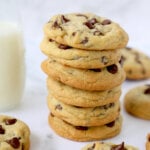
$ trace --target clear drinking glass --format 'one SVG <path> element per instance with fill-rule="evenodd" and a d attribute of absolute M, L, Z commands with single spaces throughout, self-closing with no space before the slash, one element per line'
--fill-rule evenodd
<path fill-rule="evenodd" d="M 24 52 L 24 48 L 22 34 L 20 20 L 19 16 L 19 12 L 17 8 L 18 6 L 18 1 L 16 0 L 0 0 L 0 111 L 6 111 L 13 108 L 19 104 L 22 98 L 24 89 L 25 79 L 25 67 Z"/>

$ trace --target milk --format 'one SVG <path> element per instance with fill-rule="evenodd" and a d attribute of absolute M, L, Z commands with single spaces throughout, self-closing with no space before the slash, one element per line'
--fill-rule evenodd
<path fill-rule="evenodd" d="M 22 34 L 20 29 L 16 24 L 4 22 L 0 22 L 0 111 L 5 111 L 10 109 L 14 107 L 19 104 L 23 94 L 24 89 L 25 73 L 24 54 L 24 48 L 22 38 Z"/>

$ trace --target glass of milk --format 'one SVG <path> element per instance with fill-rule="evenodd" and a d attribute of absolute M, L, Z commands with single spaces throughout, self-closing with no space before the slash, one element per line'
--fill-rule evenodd
<path fill-rule="evenodd" d="M 22 98 L 24 89 L 25 79 L 25 66 L 24 53 L 24 49 L 22 37 L 22 33 L 18 13 L 16 6 L 17 6 L 16 1 L 12 0 L 1 0 L 0 3 L 0 111 L 6 111 L 16 107 L 20 102 Z"/>

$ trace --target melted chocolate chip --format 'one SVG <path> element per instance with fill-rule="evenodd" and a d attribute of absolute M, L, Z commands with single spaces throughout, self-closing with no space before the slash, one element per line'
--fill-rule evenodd
<path fill-rule="evenodd" d="M 65 49 L 64 50 L 68 49 L 72 48 L 71 47 L 67 45 L 59 44 L 59 46 L 57 46 L 61 49 Z"/>
<path fill-rule="evenodd" d="M 88 130 L 88 127 L 82 126 L 75 126 L 76 129 L 81 130 Z"/>
<path fill-rule="evenodd" d="M 49 38 L 49 42 L 54 42 L 54 40 L 50 39 Z"/>
<path fill-rule="evenodd" d="M 59 22 L 55 21 L 52 26 L 54 28 L 60 28 L 62 31 L 62 27 L 57 23 Z"/>
<path fill-rule="evenodd" d="M 84 25 L 85 25 L 90 29 L 92 29 L 96 27 L 94 25 L 99 22 L 95 19 L 97 18 L 93 18 L 84 23 Z"/>
<path fill-rule="evenodd" d="M 75 16 L 83 17 L 87 19 L 89 18 L 85 15 L 83 14 L 78 14 Z"/>
<path fill-rule="evenodd" d="M 105 25 L 111 24 L 111 21 L 108 19 L 104 20 L 102 20 L 104 21 L 100 24 Z"/>
<path fill-rule="evenodd" d="M 108 62 L 108 60 L 106 56 L 102 56 L 101 61 L 105 66 Z"/>
<path fill-rule="evenodd" d="M 117 73 L 118 69 L 117 65 L 115 64 L 112 65 L 107 67 L 108 72 L 112 73 L 113 74 Z"/>
<path fill-rule="evenodd" d="M 97 30 L 92 33 L 97 36 L 104 35 L 103 33 Z"/>
<path fill-rule="evenodd" d="M 90 71 L 97 72 L 101 72 L 101 69 L 97 68 L 99 69 L 89 69 Z"/>
<path fill-rule="evenodd" d="M 62 23 L 66 23 L 70 21 L 69 19 L 68 19 L 63 15 L 62 14 L 61 19 Z"/>
<path fill-rule="evenodd" d="M 149 135 L 148 140 L 150 143 L 150 137 Z"/>
<path fill-rule="evenodd" d="M 96 145 L 95 143 L 91 146 L 93 147 L 90 147 L 86 150 L 94 150 L 94 149 Z"/>
<path fill-rule="evenodd" d="M 6 125 L 11 125 L 16 123 L 17 121 L 17 119 L 13 118 L 15 119 L 6 119 L 5 122 Z"/>
<path fill-rule="evenodd" d="M 82 40 L 81 43 L 82 44 L 86 44 L 88 41 L 88 37 L 84 37 L 86 38 Z"/>
<path fill-rule="evenodd" d="M 106 124 L 107 127 L 113 127 L 115 125 L 115 121 L 113 121 L 111 122 Z"/>
<path fill-rule="evenodd" d="M 150 94 L 150 87 L 148 88 L 144 91 L 144 94 Z"/>
<path fill-rule="evenodd" d="M 5 130 L 3 128 L 1 124 L 0 126 L 0 134 L 5 134 Z"/>
<path fill-rule="evenodd" d="M 53 113 L 50 113 L 50 116 L 53 117 L 54 117 Z"/>
<path fill-rule="evenodd" d="M 12 146 L 13 148 L 17 148 L 16 149 L 20 147 L 20 143 L 19 138 L 15 137 L 11 139 L 6 141 L 6 142 Z"/>
<path fill-rule="evenodd" d="M 74 32 L 73 31 L 72 36 L 75 36 L 76 34 L 76 32 Z"/>
<path fill-rule="evenodd" d="M 112 146 L 111 150 L 126 150 L 126 148 L 124 146 L 124 142 L 120 143 L 122 144 Z"/>
<path fill-rule="evenodd" d="M 55 107 L 55 111 L 56 109 L 61 110 L 62 110 L 62 106 L 59 104 L 58 103 Z"/>

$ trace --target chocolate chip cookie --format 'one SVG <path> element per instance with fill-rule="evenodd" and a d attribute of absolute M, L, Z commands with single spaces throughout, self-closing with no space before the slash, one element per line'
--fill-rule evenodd
<path fill-rule="evenodd" d="M 123 65 L 124 71 L 125 69 L 127 79 L 136 80 L 144 79 L 149 78 L 150 78 L 150 57 L 149 57 L 145 54 L 134 48 L 127 47 L 121 50 L 122 52 Z"/>
<path fill-rule="evenodd" d="M 86 146 L 81 149 L 82 150 L 137 150 L 139 149 L 130 145 L 125 145 L 125 144 L 123 141 L 121 144 L 117 144 L 104 142 L 95 142 L 93 143 L 87 144 Z"/>
<path fill-rule="evenodd" d="M 23 122 L 15 118 L 7 116 L 0 115 L 0 149 L 3 150 L 29 150 L 30 145 L 30 141 L 29 137 L 30 135 L 30 131 L 27 125 Z"/>
<path fill-rule="evenodd" d="M 47 37 L 56 41 L 59 43 L 73 47 L 81 49 L 92 50 L 105 50 L 116 49 L 125 47 L 128 41 L 128 36 L 126 32 L 116 23 L 111 20 L 96 15 L 91 13 L 80 14 L 76 13 L 71 13 L 73 14 L 62 14 L 54 16 L 50 19 L 48 23 L 45 24 L 44 29 L 45 34 Z"/>
<path fill-rule="evenodd" d="M 113 137 L 119 134 L 121 129 L 122 123 L 122 118 L 121 116 L 115 120 L 107 124 L 100 126 L 94 126 L 90 127 L 84 126 L 75 126 L 67 122 L 62 120 L 55 116 L 51 113 L 49 116 L 49 123 L 52 129 L 59 135 L 65 138 L 77 141 L 84 141 L 101 140 L 106 139 L 112 137 Z"/>
<path fill-rule="evenodd" d="M 150 150 L 150 132 L 147 136 L 146 146 L 146 150 Z"/>
<path fill-rule="evenodd" d="M 102 68 L 116 63 L 120 61 L 121 57 L 121 53 L 120 50 L 100 50 L 102 51 L 87 50 L 89 51 L 85 50 L 77 49 L 69 46 L 57 43 L 53 40 L 46 38 L 45 37 L 41 43 L 41 46 L 40 46 L 43 53 L 59 62 L 60 63 L 64 65 L 67 65 L 76 68 L 90 69 L 93 68 Z"/>
<path fill-rule="evenodd" d="M 49 94 L 48 101 L 48 106 L 51 112 L 56 116 L 67 122 L 72 124 L 76 126 L 99 126 L 110 122 L 116 119 L 119 115 L 120 106 L 118 101 L 114 103 L 110 103 L 106 105 L 94 107 L 85 108 L 81 107 L 74 106 L 72 105 L 68 105 L 58 100 L 50 95 Z"/>
<path fill-rule="evenodd" d="M 47 80 L 47 85 L 49 93 L 54 97 L 59 100 L 69 105 L 72 105 L 82 107 L 93 107 L 105 105 L 110 103 L 114 103 L 114 102 L 118 101 L 121 94 L 121 85 L 108 90 L 102 91 L 90 91 L 82 90 L 75 88 L 71 87 L 56 80 L 55 80 L 49 76 Z"/>
<path fill-rule="evenodd" d="M 127 94 L 125 96 L 124 101 L 124 105 L 126 109 L 126 111 L 135 116 L 141 118 L 145 119 L 150 120 L 150 85 L 148 84 L 146 85 L 142 85 L 134 88 L 127 92 Z"/>
<path fill-rule="evenodd" d="M 49 59 L 43 62 L 42 64 L 42 68 L 44 72 L 48 75 L 52 77 L 56 80 L 60 81 L 63 83 L 73 87 L 85 90 L 96 91 L 103 90 L 107 90 L 115 87 L 119 85 L 123 82 L 125 78 L 125 74 L 123 69 L 119 63 L 108 66 L 106 68 L 92 69 L 80 69 L 74 68 L 67 66 L 62 65 L 54 60 L 49 58 Z"/>

